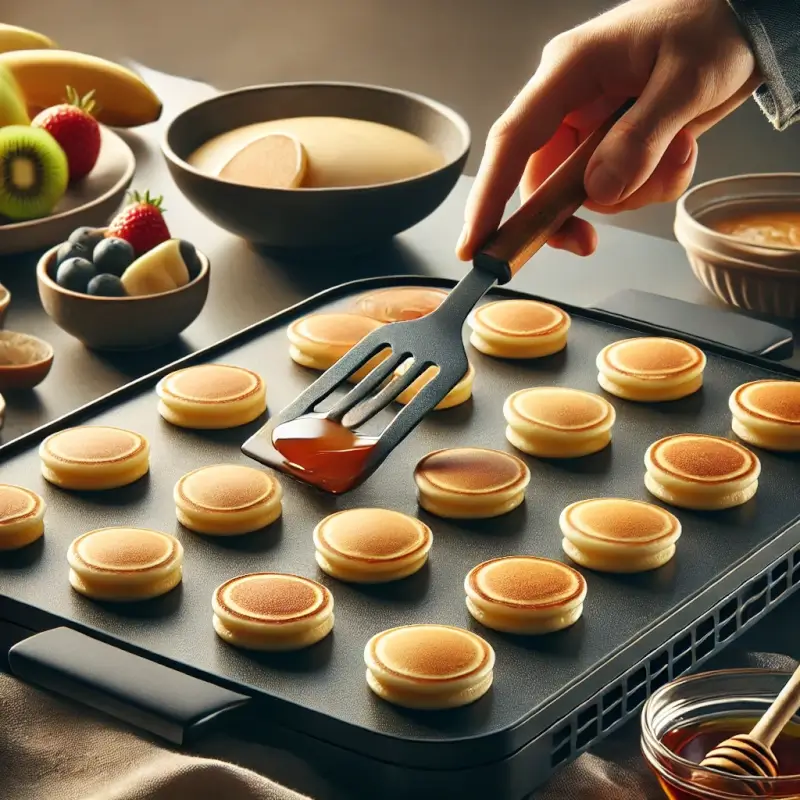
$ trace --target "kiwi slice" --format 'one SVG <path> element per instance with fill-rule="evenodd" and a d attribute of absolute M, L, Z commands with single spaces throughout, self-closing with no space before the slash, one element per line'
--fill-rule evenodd
<path fill-rule="evenodd" d="M 13 221 L 29 220 L 48 215 L 64 194 L 68 183 L 68 165 L 66 155 L 54 138 L 46 130 L 20 125 L 11 125 L 0 128 L 0 214 Z"/>

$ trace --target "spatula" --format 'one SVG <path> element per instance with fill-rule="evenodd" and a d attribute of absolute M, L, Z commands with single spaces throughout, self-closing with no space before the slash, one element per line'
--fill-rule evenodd
<path fill-rule="evenodd" d="M 419 319 L 387 324 L 367 335 L 266 426 L 246 442 L 241 450 L 248 456 L 336 495 L 360 485 L 467 373 L 468 362 L 462 339 L 462 329 L 469 313 L 492 285 L 507 283 L 585 201 L 584 174 L 591 156 L 604 136 L 631 104 L 626 103 L 577 147 L 571 155 L 489 239 L 473 259 L 472 268 L 435 311 Z M 378 437 L 362 437 L 357 429 L 382 411 L 432 366 L 439 370 L 396 415 Z M 389 351 L 383 361 L 351 388 L 347 380 L 375 356 Z M 340 386 L 350 390 L 322 414 L 317 409 Z M 299 420 L 308 420 L 307 430 L 287 437 L 278 435 L 282 429 L 298 429 Z M 301 438 L 305 444 L 288 450 L 275 442 L 292 440 L 296 446 Z M 394 374 L 399 365 L 414 360 L 401 375 Z"/>

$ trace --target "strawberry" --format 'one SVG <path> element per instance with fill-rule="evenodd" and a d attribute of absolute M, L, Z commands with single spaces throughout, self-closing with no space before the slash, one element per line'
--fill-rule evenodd
<path fill-rule="evenodd" d="M 45 130 L 52 135 L 66 154 L 70 181 L 77 181 L 89 174 L 96 164 L 101 146 L 101 136 L 100 127 L 92 115 L 95 104 L 93 90 L 81 98 L 74 88 L 67 86 L 67 103 L 48 108 L 41 112 L 32 120 L 31 125 Z"/>
<path fill-rule="evenodd" d="M 130 204 L 117 215 L 111 222 L 107 230 L 106 236 L 118 238 L 125 240 L 132 246 L 137 256 L 141 255 L 171 238 L 170 233 L 163 217 L 162 197 L 151 197 L 149 191 L 142 195 L 135 191 L 130 193 Z"/>

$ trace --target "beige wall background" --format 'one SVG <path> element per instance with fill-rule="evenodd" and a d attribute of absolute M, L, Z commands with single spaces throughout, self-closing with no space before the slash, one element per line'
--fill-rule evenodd
<path fill-rule="evenodd" d="M 474 175 L 487 129 L 535 68 L 542 46 L 554 35 L 613 5 L 597 0 L 218 0 L 5 0 L 1 14 L 4 21 L 37 29 L 53 37 L 63 48 L 90 52 L 113 59 L 129 57 L 156 69 L 202 80 L 223 89 L 258 83 L 315 79 L 360 81 L 394 86 L 430 95 L 454 107 L 469 120 L 475 141 L 467 172 Z M 800 125 L 785 133 L 775 133 L 752 101 L 702 138 L 696 181 L 744 171 L 800 171 Z M 673 208 L 661 206 L 617 218 L 620 225 L 671 238 Z"/>

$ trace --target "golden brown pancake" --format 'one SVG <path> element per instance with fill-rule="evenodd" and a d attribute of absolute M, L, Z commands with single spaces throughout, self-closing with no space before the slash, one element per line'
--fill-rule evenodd
<path fill-rule="evenodd" d="M 531 556 L 506 556 L 483 562 L 471 570 L 465 579 L 466 603 L 470 614 L 483 625 L 504 632 L 522 634 L 542 634 L 562 629 L 574 624 L 581 615 L 587 590 L 586 582 L 582 575 L 569 566 L 553 560 Z"/>
<path fill-rule="evenodd" d="M 783 380 L 764 379 L 743 384 L 733 391 L 729 399 L 729 405 L 732 415 L 732 430 L 737 436 L 750 444 L 769 450 L 792 452 L 800 451 L 800 382 Z"/>
<path fill-rule="evenodd" d="M 384 700 L 396 705 L 420 709 L 439 709 L 452 708 L 474 702 L 487 692 L 492 684 L 495 655 L 491 646 L 480 637 L 464 629 L 448 625 L 416 624 L 389 629 L 374 635 L 366 645 L 364 656 L 367 667 L 367 682 L 371 690 Z"/>
<path fill-rule="evenodd" d="M 148 473 L 150 447 L 146 438 L 140 434 L 120 428 L 105 426 L 81 426 L 64 430 L 51 435 L 42 442 L 39 449 L 42 474 L 46 480 L 65 489 L 80 490 L 102 490 L 116 488 L 132 483 Z"/>
<path fill-rule="evenodd" d="M 551 304 L 533 300 L 512 299 L 489 302 L 475 309 L 469 316 L 468 323 L 472 331 L 469 342 L 483 354 L 497 357 L 522 359 L 543 357 L 564 349 L 571 322 L 569 315 L 561 309 Z"/>
<path fill-rule="evenodd" d="M 37 540 L 43 535 L 46 504 L 38 494 L 23 487 L 9 484 L 0 484 L 0 551 L 18 549 Z"/>
<path fill-rule="evenodd" d="M 229 644 L 245 649 L 275 651 L 300 649 L 320 641 L 333 629 L 333 597 L 328 589 L 315 581 L 296 575 L 264 572 L 240 576 L 225 582 L 215 590 L 212 602 L 214 613 L 213 623 L 216 633 Z"/>
<path fill-rule="evenodd" d="M 448 294 L 445 290 L 427 287 L 403 286 L 377 290 L 360 296 L 354 304 L 354 312 L 383 323 L 387 323 L 417 319 L 435 311 Z"/>
<path fill-rule="evenodd" d="M 339 511 L 323 519 L 316 527 L 313 534 L 317 563 L 324 572 L 340 580 L 358 583 L 377 583 L 398 580 L 419 571 L 427 561 L 432 542 L 431 529 L 422 522 L 399 512 L 378 508 L 359 508 Z"/>
<path fill-rule="evenodd" d="M 282 509 L 282 489 L 275 476 L 252 467 L 233 464 L 218 464 L 197 469 L 185 475 L 177 483 L 173 492 L 177 518 L 185 527 L 196 532 L 214 535 L 232 535 L 248 533 L 265 527 L 280 517 Z"/>
<path fill-rule="evenodd" d="M 681 534 L 681 522 L 668 511 L 650 503 L 620 498 L 596 498 L 577 502 L 565 507 L 560 518 L 560 525 L 563 535 L 562 548 L 571 559 L 582 566 L 601 571 L 624 573 L 639 572 L 658 568 L 671 559 L 675 552 L 675 545 Z"/>
<path fill-rule="evenodd" d="M 243 367 L 221 364 L 204 364 L 178 370 L 169 374 L 158 383 L 156 390 L 160 399 L 158 409 L 161 416 L 169 422 L 180 427 L 196 429 L 224 429 L 244 425 L 258 418 L 266 409 L 266 387 L 262 378 L 256 373 Z"/>
<path fill-rule="evenodd" d="M 526 453 L 537 456 L 558 458 L 576 457 L 594 453 L 608 445 L 611 440 L 611 432 L 616 416 L 613 406 L 599 395 L 579 390 L 562 387 L 534 387 L 513 392 L 507 399 L 504 406 L 504 415 L 507 422 L 506 437 L 511 444 Z"/>
<path fill-rule="evenodd" d="M 695 346 L 677 339 L 665 337 L 638 337 L 617 341 L 603 348 L 597 356 L 598 380 L 601 387 L 613 395 L 626 399 L 643 402 L 658 402 L 675 400 L 689 395 L 701 389 L 706 361 L 705 354 Z"/>
<path fill-rule="evenodd" d="M 676 506 L 700 510 L 717 510 L 741 505 L 756 494 L 761 467 L 759 460 L 754 454 L 738 443 L 718 437 L 698 434 L 680 434 L 661 439 L 650 446 L 645 456 L 645 484 L 649 491 L 661 500 Z"/>
<path fill-rule="evenodd" d="M 154 530 L 121 526 L 94 530 L 77 537 L 70 546 L 67 559 L 71 568 L 69 580 L 75 590 L 93 599 L 117 601 L 131 601 L 149 599 L 166 593 L 180 583 L 182 575 L 183 547 L 175 537 Z"/>
<path fill-rule="evenodd" d="M 414 476 L 417 487 L 417 495 L 420 506 L 430 513 L 447 518 L 485 518 L 498 516 L 510 512 L 524 501 L 525 491 L 530 481 L 530 472 L 526 464 L 517 457 L 505 452 L 485 448 L 464 447 L 435 451 L 422 458 L 415 467 Z"/>
<path fill-rule="evenodd" d="M 357 344 L 368 334 L 381 327 L 383 323 L 358 314 L 348 313 L 320 313 L 306 316 L 293 322 L 287 330 L 290 346 L 290 357 L 298 364 L 316 370 L 327 370 Z M 350 378 L 355 381 L 359 380 L 382 361 L 388 354 L 388 350 L 376 355 Z"/>
<path fill-rule="evenodd" d="M 468 401 L 472 395 L 475 376 L 475 368 L 469 363 L 467 372 L 464 376 L 432 410 L 439 411 L 460 405 Z M 416 396 L 438 373 L 438 367 L 431 367 L 423 372 L 421 376 L 395 398 L 397 403 L 406 404 L 412 401 Z M 407 360 L 397 368 L 394 374 L 398 377 L 404 374 L 413 362 Z"/>

